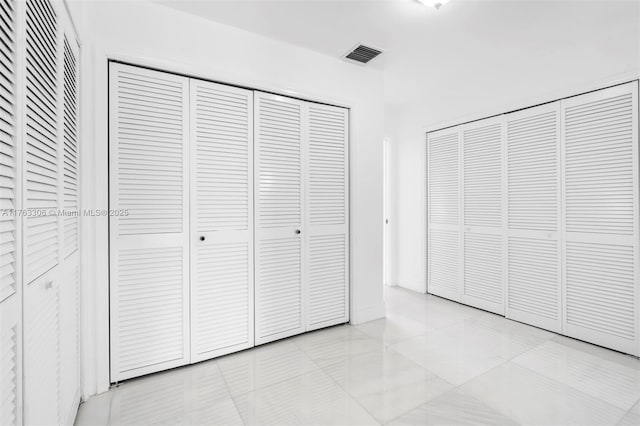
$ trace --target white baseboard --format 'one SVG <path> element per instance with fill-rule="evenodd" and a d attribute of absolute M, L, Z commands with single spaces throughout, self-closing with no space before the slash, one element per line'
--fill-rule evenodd
<path fill-rule="evenodd" d="M 417 292 L 422 293 L 426 293 L 425 283 L 421 281 L 402 281 L 397 284 L 397 286 L 403 288 Z"/>
<path fill-rule="evenodd" d="M 383 301 L 381 304 L 372 305 L 360 308 L 351 313 L 350 324 L 355 325 L 360 324 L 379 319 L 384 318 L 386 313 L 385 305 Z"/>

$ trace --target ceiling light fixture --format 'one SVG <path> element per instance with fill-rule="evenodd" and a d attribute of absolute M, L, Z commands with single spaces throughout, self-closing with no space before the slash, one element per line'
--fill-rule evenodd
<path fill-rule="evenodd" d="M 418 1 L 426 6 L 433 7 L 438 10 L 439 9 L 450 0 L 418 0 Z"/>

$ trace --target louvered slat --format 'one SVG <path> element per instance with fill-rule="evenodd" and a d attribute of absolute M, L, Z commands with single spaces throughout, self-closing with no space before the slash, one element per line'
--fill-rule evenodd
<path fill-rule="evenodd" d="M 430 134 L 428 142 L 429 146 L 428 156 L 429 166 L 428 182 L 429 188 L 429 223 L 438 224 L 448 224 L 455 225 L 459 224 L 459 133 L 457 128 L 449 131 L 436 134 Z"/>
<path fill-rule="evenodd" d="M 565 124 L 565 156 L 566 228 L 567 232 L 576 232 L 633 235 L 634 229 L 634 204 L 633 200 L 634 188 L 633 135 L 634 127 L 632 93 L 625 94 L 568 107 L 564 110 Z"/>
<path fill-rule="evenodd" d="M 503 304 L 502 263 L 502 237 L 499 235 L 464 233 L 464 267 L 463 271 L 464 281 L 464 294 L 478 300 L 481 305 L 484 300 L 487 306 L 498 307 Z"/>
<path fill-rule="evenodd" d="M 461 287 L 460 282 L 460 237 L 458 231 L 436 230 L 431 229 L 429 233 L 429 246 L 428 250 L 429 254 L 428 270 L 429 274 L 429 292 L 439 296 L 445 297 L 454 300 L 459 300 Z"/>
<path fill-rule="evenodd" d="M 347 289 L 346 282 L 347 275 L 346 270 L 346 234 L 337 235 L 315 235 L 310 238 L 309 249 L 309 295 L 308 322 L 311 327 L 318 324 L 327 324 L 331 322 L 346 322 L 346 293 Z"/>
<path fill-rule="evenodd" d="M 16 263 L 17 247 L 16 233 L 17 229 L 17 218 L 12 212 L 17 208 L 16 191 L 17 176 L 16 147 L 16 119 L 15 112 L 16 104 L 15 81 L 16 77 L 15 12 L 15 0 L 1 0 L 0 3 L 3 19 L 0 19 L 0 152 L 0 208 L 3 212 L 0 216 L 0 303 L 12 295 L 16 293 L 17 277 L 17 267 Z"/>
<path fill-rule="evenodd" d="M 64 188 L 64 209 L 65 213 L 63 221 L 64 227 L 64 253 L 66 258 L 78 249 L 79 215 L 79 155 L 78 132 L 78 66 L 77 45 L 75 40 L 70 40 L 65 34 L 64 43 L 64 81 L 63 90 L 64 94 L 63 107 L 63 124 L 64 158 L 63 174 Z"/>
<path fill-rule="evenodd" d="M 52 4 L 47 0 L 26 0 L 26 61 L 25 146 L 25 170 L 26 176 L 25 199 L 25 207 L 39 212 L 37 217 L 25 217 L 25 279 L 29 283 L 58 264 L 59 235 L 57 215 L 50 213 L 62 207 L 58 199 L 58 173 L 60 162 L 58 155 L 58 110 L 57 106 L 59 87 L 57 71 L 58 45 L 57 46 L 58 18 Z"/>
<path fill-rule="evenodd" d="M 182 301 L 183 283 L 183 260 L 181 247 L 168 248 L 124 249 L 119 251 L 119 270 L 118 283 L 120 287 L 117 303 L 118 317 L 120 321 L 118 332 L 119 346 L 118 360 L 119 368 L 122 373 L 163 362 L 179 360 L 184 357 L 183 348 L 184 337 L 182 320 L 185 308 Z"/>
<path fill-rule="evenodd" d="M 118 185 L 117 204 L 119 209 L 128 210 L 129 214 L 118 218 L 119 235 L 134 235 L 182 232 L 185 219 L 183 215 L 184 198 L 183 185 L 185 177 L 183 166 L 184 109 L 189 106 L 183 104 L 184 89 L 182 81 L 137 72 L 128 68 L 117 69 L 117 92 L 113 95 L 117 104 L 117 142 L 117 160 Z"/>
<path fill-rule="evenodd" d="M 508 185 L 508 229 L 519 229 L 549 231 L 556 231 L 558 227 L 558 214 L 559 202 L 557 190 L 558 178 L 559 115 L 557 108 L 552 110 L 539 112 L 536 108 L 519 118 L 509 117 L 507 127 Z"/>
<path fill-rule="evenodd" d="M 59 348 L 59 283 L 45 275 L 30 284 L 25 290 L 24 298 L 25 304 L 25 317 L 24 334 L 25 338 L 24 361 L 24 379 L 25 399 L 24 403 L 25 411 L 25 424 L 44 425 L 59 424 Z"/>
<path fill-rule="evenodd" d="M 557 330 L 560 313 L 560 295 L 559 278 L 558 241 L 532 238 L 516 237 L 510 237 L 508 244 L 508 258 L 509 296 L 508 300 L 509 316 L 546 328 Z M 518 314 L 512 312 L 517 310 Z"/>
<path fill-rule="evenodd" d="M 478 226 L 500 228 L 502 213 L 502 124 L 492 119 L 483 120 L 481 125 L 475 124 L 471 129 L 464 128 L 463 135 L 464 217 L 464 226 Z M 484 124 L 485 120 L 490 122 Z"/>
<path fill-rule="evenodd" d="M 507 317 L 558 332 L 562 332 L 561 317 L 561 278 L 559 234 L 560 220 L 559 210 L 561 205 L 560 190 L 560 101 L 524 110 L 507 116 L 506 144 L 507 158 L 507 218 L 508 226 L 507 255 L 508 269 L 507 284 L 508 288 Z"/>
<path fill-rule="evenodd" d="M 256 289 L 256 341 L 264 342 L 273 340 L 273 336 L 279 336 L 299 333 L 303 329 L 302 316 L 301 258 L 301 240 L 297 237 L 291 237 L 260 241 L 256 262 L 259 269 L 259 285 Z"/>
<path fill-rule="evenodd" d="M 251 291 L 250 286 L 250 274 L 248 269 L 249 259 L 249 246 L 248 242 L 210 244 L 199 249 L 197 255 L 197 275 L 192 278 L 195 284 L 192 288 L 194 292 L 194 296 L 192 305 L 194 320 L 192 333 L 195 347 L 194 357 L 216 351 L 221 351 L 241 345 L 249 345 L 253 336 L 249 336 L 251 316 L 249 311 L 251 307 L 250 300 Z"/>
<path fill-rule="evenodd" d="M 273 98 L 260 97 L 258 101 L 260 110 L 260 119 L 257 130 L 259 140 L 258 186 L 258 194 L 260 206 L 258 220 L 260 228 L 274 228 L 300 225 L 301 215 L 301 110 L 300 104 L 279 101 Z"/>
<path fill-rule="evenodd" d="M 192 186 L 191 225 L 195 232 L 192 246 L 191 291 L 191 363 L 247 348 L 253 346 L 253 93 L 247 90 L 191 79 L 191 130 Z"/>
<path fill-rule="evenodd" d="M 346 142 L 347 121 L 346 110 L 339 108 L 331 109 L 321 106 L 309 106 L 309 156 L 308 186 L 307 190 L 309 217 L 310 225 L 336 225 L 345 224 L 346 204 Z"/>
<path fill-rule="evenodd" d="M 635 355 L 640 355 L 640 232 L 638 143 L 638 81 L 568 99 L 562 102 L 564 165 L 564 259 L 565 265 L 564 318 L 565 334 Z"/>
<path fill-rule="evenodd" d="M 0 359 L 0 424 L 9 426 L 18 424 L 18 382 L 19 378 L 18 373 L 18 344 L 17 327 L 14 321 L 9 324 L 2 324 L 1 332 Z M 9 318 L 3 318 L 4 322 Z"/>
<path fill-rule="evenodd" d="M 195 123 L 194 135 L 197 146 L 195 156 L 195 162 L 197 170 L 196 183 L 198 187 L 197 198 L 197 223 L 199 232 L 230 230 L 249 230 L 250 184 L 250 171 L 248 166 L 250 158 L 251 126 L 250 108 L 252 99 L 250 92 L 239 92 L 216 85 L 208 85 L 203 82 L 192 82 L 196 87 L 195 94 Z"/>
<path fill-rule="evenodd" d="M 566 323 L 613 335 L 632 342 L 636 336 L 635 323 L 635 305 L 634 260 L 633 247 L 603 244 L 567 242 L 566 251 Z"/>

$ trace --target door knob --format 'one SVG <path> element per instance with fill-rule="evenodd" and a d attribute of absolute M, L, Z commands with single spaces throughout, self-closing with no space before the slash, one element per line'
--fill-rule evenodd
<path fill-rule="evenodd" d="M 295 232 L 296 234 L 300 234 L 301 232 L 300 228 L 299 230 L 298 228 Z"/>
<path fill-rule="evenodd" d="M 205 241 L 205 236 L 200 236 L 199 240 L 200 238 L 200 241 Z"/>

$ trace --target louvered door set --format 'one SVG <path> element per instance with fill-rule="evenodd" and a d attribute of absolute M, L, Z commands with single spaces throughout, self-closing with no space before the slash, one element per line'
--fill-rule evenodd
<path fill-rule="evenodd" d="M 79 295 L 79 142 L 78 135 L 79 46 L 69 17 L 63 3 L 44 0 L 0 0 L 0 238 L 0 425 L 32 424 L 72 424 L 80 399 Z"/>
<path fill-rule="evenodd" d="M 428 242 L 428 292 L 499 314 L 506 317 L 634 355 L 640 355 L 640 262 L 638 134 L 638 85 L 637 81 L 427 134 Z"/>
<path fill-rule="evenodd" d="M 348 110 L 128 65 L 110 62 L 110 150 L 110 209 L 116 214 L 110 218 L 111 378 L 113 382 L 215 357 L 311 330 L 348 321 L 348 132 Z"/>

